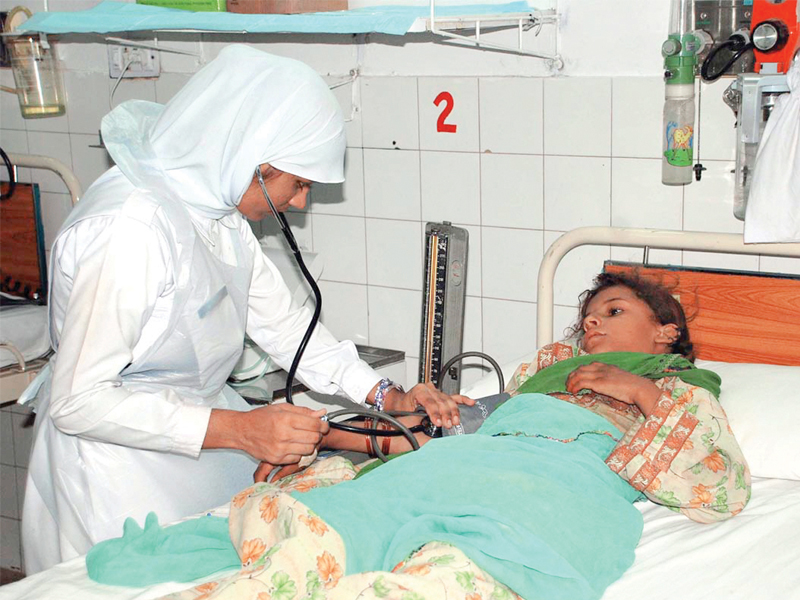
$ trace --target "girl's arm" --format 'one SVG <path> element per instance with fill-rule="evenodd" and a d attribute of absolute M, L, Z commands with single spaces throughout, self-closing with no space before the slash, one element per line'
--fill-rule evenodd
<path fill-rule="evenodd" d="M 606 460 L 608 466 L 653 501 L 684 514 L 694 521 L 709 523 L 724 520 L 738 514 L 750 499 L 750 474 L 746 461 L 729 425 L 726 414 L 716 397 L 703 388 L 688 384 L 677 377 L 667 377 L 656 382 L 662 393 L 650 415 L 639 419 L 628 431 Z"/>

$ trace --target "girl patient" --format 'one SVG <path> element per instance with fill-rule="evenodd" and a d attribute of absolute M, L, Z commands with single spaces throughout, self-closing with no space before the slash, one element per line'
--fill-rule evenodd
<path fill-rule="evenodd" d="M 538 391 L 583 407 L 607 419 L 625 434 L 605 461 L 610 468 L 653 501 L 680 511 L 698 523 L 724 520 L 740 512 L 749 500 L 750 481 L 747 465 L 727 422 L 727 417 L 718 401 L 719 381 L 714 373 L 693 368 L 693 346 L 689 338 L 686 316 L 679 302 L 662 286 L 633 275 L 602 273 L 595 278 L 595 286 L 581 295 L 578 319 L 568 340 L 542 347 L 534 362 L 519 365 L 503 394 L 482 400 L 474 407 L 462 407 L 462 422 L 468 431 L 477 429 L 476 417 L 492 410 L 497 403 L 520 393 Z M 601 359 L 581 358 L 592 355 L 622 352 L 658 355 L 658 359 L 639 356 L 607 356 Z M 395 452 L 411 449 L 404 438 L 388 438 Z M 534 376 L 557 363 L 559 367 L 533 381 Z M 418 433 L 417 439 L 422 445 L 431 438 Z M 354 440 L 340 445 L 356 447 Z M 458 427 L 448 430 L 453 433 L 464 431 Z M 337 430 L 329 435 L 344 436 Z"/>
<path fill-rule="evenodd" d="M 580 314 L 572 339 L 543 347 L 533 362 L 519 366 L 506 390 L 507 396 L 472 435 L 453 435 L 430 440 L 423 447 L 358 476 L 351 463 L 339 457 L 319 462 L 304 472 L 284 478 L 279 486 L 260 482 L 236 495 L 231 504 L 230 534 L 244 566 L 239 574 L 175 596 L 182 598 L 273 598 L 290 588 L 296 598 L 398 598 L 407 599 L 550 598 L 595 599 L 631 565 L 642 528 L 641 514 L 632 503 L 646 498 L 705 524 L 726 519 L 743 510 L 750 496 L 750 472 L 718 401 L 720 377 L 694 366 L 684 310 L 665 288 L 629 275 L 601 274 L 581 299 Z"/>

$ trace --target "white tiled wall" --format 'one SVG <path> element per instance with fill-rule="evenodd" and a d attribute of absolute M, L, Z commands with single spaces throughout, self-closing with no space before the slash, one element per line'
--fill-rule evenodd
<path fill-rule="evenodd" d="M 508 77 L 365 76 L 335 89 L 348 120 L 347 183 L 313 188 L 308 211 L 287 215 L 302 246 L 325 255 L 324 286 L 336 298 L 323 309 L 337 335 L 376 345 L 397 345 L 413 361 L 418 355 L 419 292 L 422 286 L 422 247 L 425 222 L 448 220 L 470 231 L 467 294 L 482 302 L 472 303 L 468 318 L 479 320 L 481 334 L 468 339 L 490 354 L 531 343 L 528 330 L 510 317 L 519 312 L 487 309 L 486 300 L 511 302 L 531 309 L 523 318 L 532 320 L 538 262 L 557 234 L 582 225 L 609 225 L 740 232 L 743 226 L 732 215 L 733 114 L 720 100 L 726 81 L 704 86 L 701 96 L 700 151 L 707 169 L 702 180 L 684 188 L 660 184 L 660 131 L 663 85 L 659 77 Z M 111 164 L 105 151 L 97 148 L 99 124 L 109 105 L 130 98 L 166 101 L 198 67 L 216 54 L 223 43 L 218 37 L 196 36 L 167 44 L 199 54 L 200 58 L 174 55 L 164 60 L 164 72 L 157 80 L 123 80 L 110 99 L 114 83 L 107 75 L 102 43 L 63 45 L 68 114 L 55 119 L 23 120 L 9 94 L 0 95 L 0 143 L 8 151 L 50 154 L 73 168 L 84 188 Z M 570 307 L 606 258 L 638 258 L 638 251 L 589 247 L 568 258 L 557 279 L 556 303 Z M 51 173 L 22 173 L 21 177 L 41 184 L 46 240 L 48 247 L 71 205 L 63 184 Z M 768 265 L 796 272 L 795 262 L 677 252 L 653 252 L 653 260 L 759 269 Z M 306 45 L 256 43 L 258 47 L 310 59 L 326 67 L 329 81 L 344 81 L 328 72 L 347 72 L 353 53 L 338 49 L 340 66 L 333 68 L 334 59 Z M 270 245 L 282 245 L 272 220 L 253 225 L 258 233 L 271 236 Z M 402 332 L 391 331 L 402 313 Z M 0 77 L 5 83 L 11 75 L 4 69 Z M 438 131 L 446 124 L 456 131 Z"/>
<path fill-rule="evenodd" d="M 407 352 L 410 377 L 417 370 L 422 233 L 427 220 L 448 220 L 469 230 L 465 349 L 477 349 L 502 358 L 513 358 L 531 345 L 533 339 L 537 268 L 545 249 L 563 232 L 584 224 L 740 232 L 743 225 L 732 217 L 731 161 L 724 151 L 733 126 L 733 113 L 717 98 L 725 86 L 705 86 L 701 100 L 704 125 L 705 173 L 702 180 L 684 188 L 660 184 L 660 134 L 663 85 L 659 77 L 556 77 L 364 77 L 359 80 L 362 139 L 348 149 L 350 177 L 344 189 L 318 185 L 312 192 L 312 219 L 303 226 L 313 227 L 315 244 L 321 227 L 334 227 L 320 251 L 338 248 L 322 279 L 336 285 L 336 301 L 323 311 L 343 310 L 351 316 L 331 316 L 337 335 L 364 340 L 364 322 L 369 343 L 394 346 Z M 642 252 L 609 247 L 585 247 L 568 255 L 556 279 L 556 332 L 570 324 L 578 296 L 607 258 L 641 260 Z M 651 252 L 651 261 L 761 269 L 761 258 L 660 251 Z M 321 220 L 322 215 L 360 215 L 361 194 L 347 195 L 347 188 L 363 189 L 365 246 L 350 230 Z M 436 131 L 444 106 L 452 108 L 443 123 L 457 126 L 453 133 Z M 366 249 L 366 280 L 360 280 L 361 263 L 353 258 Z M 762 262 L 792 272 L 796 261 Z M 347 114 L 351 95 L 341 96 Z M 718 131 L 726 141 L 714 141 Z"/>
<path fill-rule="evenodd" d="M 308 62 L 332 84 L 347 81 L 347 73 L 365 64 L 366 75 L 335 89 L 347 120 L 346 184 L 313 187 L 308 211 L 287 215 L 301 246 L 323 254 L 326 262 L 321 285 L 325 298 L 323 319 L 338 337 L 406 351 L 408 384 L 416 378 L 419 350 L 423 231 L 428 220 L 447 220 L 470 231 L 464 348 L 485 351 L 503 363 L 530 351 L 535 341 L 536 270 L 545 250 L 560 233 L 585 224 L 740 232 L 743 225 L 732 216 L 733 115 L 720 99 L 728 80 L 702 86 L 699 152 L 707 169 L 702 180 L 684 188 L 660 184 L 660 136 L 663 87 L 657 64 L 647 75 L 633 76 L 625 69 L 607 76 L 532 76 L 544 72 L 535 59 L 423 44 L 394 45 L 394 41 L 372 35 L 372 43 L 306 36 L 261 37 L 189 35 L 160 42 L 199 56 L 162 54 L 162 75 L 157 79 L 122 81 L 112 96 L 113 81 L 108 78 L 105 47 L 100 37 L 73 37 L 62 47 L 68 108 L 65 116 L 53 119 L 22 120 L 13 95 L 0 93 L 0 144 L 6 151 L 40 153 L 58 158 L 74 170 L 85 189 L 110 164 L 104 150 L 95 148 L 101 118 L 112 104 L 132 98 L 166 102 L 194 71 L 214 57 L 225 44 L 238 41 Z M 606 258 L 640 260 L 641 250 L 587 246 L 567 256 L 556 278 L 556 333 L 571 323 L 577 298 Z M 800 272 L 799 260 L 653 251 L 650 261 Z M 42 190 L 47 246 L 70 208 L 65 186 L 53 175 L 21 171 L 20 179 L 38 181 Z M 3 546 L 16 535 L 15 507 L 6 490 L 7 480 L 25 468 L 5 448 L 16 432 L 15 414 L 3 409 Z M 579 73 L 596 58 L 565 37 L 566 64 Z M 267 220 L 253 226 L 275 246 L 281 245 L 274 222 Z M 50 0 L 51 9 L 85 8 L 95 1 Z M 10 71 L 0 68 L 0 84 L 13 87 Z M 42 11 L 42 0 L 13 0 Z M 652 41 L 656 58 L 662 27 Z M 1 566 L 18 564 L 4 553 Z M 439 131 L 441 125 L 455 126 L 455 132 Z M 0 0 L 0 8 L 7 9 L 11 0 Z M 453 68 L 443 73 L 438 61 Z M 475 368 L 465 379 L 478 376 Z"/>

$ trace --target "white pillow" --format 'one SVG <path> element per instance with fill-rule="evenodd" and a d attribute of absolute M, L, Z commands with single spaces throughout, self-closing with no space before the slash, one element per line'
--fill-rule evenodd
<path fill-rule="evenodd" d="M 716 372 L 722 379 L 720 401 L 728 416 L 730 425 L 748 463 L 752 476 L 800 480 L 800 367 L 737 363 L 696 360 L 696 366 Z"/>
<path fill-rule="evenodd" d="M 730 425 L 748 463 L 753 476 L 761 477 L 800 480 L 800 367 L 696 360 L 696 366 L 716 372 L 722 378 L 722 384 L 720 401 L 728 416 Z M 479 398 L 498 393 L 497 375 L 492 371 L 477 382 L 463 389 L 461 393 L 473 398 Z M 506 384 L 519 364 L 535 360 L 535 353 L 523 356 L 501 366 Z"/>

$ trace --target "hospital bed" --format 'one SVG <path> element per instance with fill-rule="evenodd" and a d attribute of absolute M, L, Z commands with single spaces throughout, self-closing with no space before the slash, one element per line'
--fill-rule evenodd
<path fill-rule="evenodd" d="M 43 305 L 25 304 L 17 306 L 4 305 L 0 310 L 0 404 L 16 400 L 45 364 L 50 348 L 47 326 L 47 307 Z M 81 194 L 81 187 L 76 177 L 71 170 L 58 160 L 43 156 L 23 154 L 8 154 L 14 167 L 26 167 L 50 170 L 57 174 L 64 182 L 69 192 L 73 206 L 78 201 Z"/>
<path fill-rule="evenodd" d="M 752 501 L 742 513 L 731 520 L 712 525 L 699 524 L 649 501 L 635 504 L 644 516 L 644 529 L 633 566 L 606 590 L 602 600 L 628 600 L 639 596 L 652 600 L 700 600 L 712 596 L 735 600 L 799 598 L 800 589 L 800 461 L 800 404 L 796 397 L 800 384 L 800 276 L 735 275 L 735 285 L 715 283 L 716 288 L 709 291 L 698 288 L 697 280 L 727 276 L 719 272 L 693 279 L 691 275 L 681 291 L 683 303 L 696 300 L 701 310 L 712 317 L 694 333 L 700 365 L 718 371 L 724 384 L 721 400 L 753 473 Z M 800 245 L 744 246 L 738 235 L 606 228 L 582 228 L 561 236 L 548 250 L 539 271 L 538 346 L 553 341 L 553 283 L 556 266 L 568 251 L 583 244 L 700 250 L 800 257 Z M 0 598 L 44 599 L 48 598 L 117 599 L 149 599 L 189 587 L 185 584 L 165 584 L 139 589 L 111 587 L 92 582 L 87 576 L 84 559 L 80 557 L 0 589 Z M 463 391 L 474 398 L 497 392 L 497 376 L 492 373 Z M 502 366 L 506 381 L 520 362 L 529 362 L 536 352 L 533 343 L 529 354 Z M 227 515 L 227 506 L 213 510 L 216 515 Z M 682 277 L 679 270 L 668 270 L 668 276 Z M 766 346 L 759 347 L 758 340 L 766 336 Z M 747 354 L 747 346 L 758 350 Z M 771 364 L 763 364 L 765 355 Z"/>

